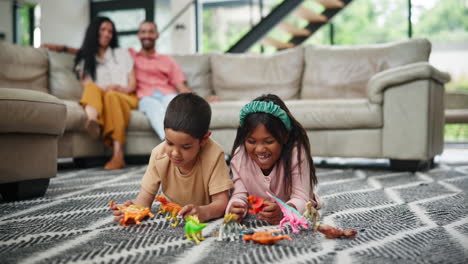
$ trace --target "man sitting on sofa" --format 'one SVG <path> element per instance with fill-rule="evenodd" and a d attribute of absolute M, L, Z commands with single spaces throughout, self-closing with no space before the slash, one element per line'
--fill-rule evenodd
<path fill-rule="evenodd" d="M 181 69 L 172 57 L 157 53 L 155 45 L 159 35 L 156 23 L 149 21 L 145 21 L 140 24 L 138 33 L 138 37 L 141 43 L 141 50 L 137 52 L 130 47 L 129 51 L 134 61 L 134 69 L 136 80 L 136 91 L 139 102 L 138 110 L 144 113 L 149 120 L 151 125 L 154 130 L 163 141 L 165 137 L 163 125 L 163 120 L 167 106 L 172 99 L 179 93 L 188 93 L 193 91 L 187 87 L 185 77 Z M 43 47 L 56 51 L 62 51 L 75 54 L 77 50 L 65 46 L 61 45 L 44 44 Z M 211 96 L 206 100 L 210 102 L 217 101 L 219 97 Z"/>
<path fill-rule="evenodd" d="M 137 52 L 130 48 L 130 53 L 134 60 L 134 68 L 137 84 L 136 92 L 139 99 L 139 111 L 144 112 L 151 124 L 154 130 L 163 141 L 165 139 L 163 121 L 167 106 L 172 99 L 179 93 L 188 93 L 193 91 L 185 85 L 185 77 L 181 69 L 172 57 L 160 54 L 156 52 L 155 44 L 159 36 L 156 24 L 150 21 L 145 21 L 140 24 L 138 33 L 138 37 L 141 43 L 141 50 Z"/>

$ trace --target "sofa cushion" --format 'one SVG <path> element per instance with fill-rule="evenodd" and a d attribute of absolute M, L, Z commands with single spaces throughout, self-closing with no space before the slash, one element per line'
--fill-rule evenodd
<path fill-rule="evenodd" d="M 290 99 L 297 98 L 299 91 L 303 65 L 303 51 L 302 47 L 282 51 L 269 56 L 254 54 L 214 54 L 211 61 L 213 80 L 213 86 L 215 93 L 219 96 L 221 100 L 229 100 L 252 99 L 263 94 L 272 93 L 277 95 L 285 100 Z"/>
<path fill-rule="evenodd" d="M 0 95 L 0 124 L 0 133 L 20 133 L 29 134 L 62 135 L 65 127 L 66 112 L 66 108 L 62 101 L 51 95 L 41 92 L 22 89 L 18 89 L 0 88 Z"/>
<path fill-rule="evenodd" d="M 186 78 L 188 87 L 202 97 L 207 98 L 214 93 L 212 89 L 211 80 L 211 75 L 210 54 L 194 54 L 192 55 L 174 55 L 172 56 L 178 64 L 182 69 Z"/>
<path fill-rule="evenodd" d="M 87 119 L 86 114 L 83 108 L 77 101 L 71 100 L 63 100 L 63 102 L 66 106 L 67 110 L 67 115 L 65 127 L 65 131 L 86 131 L 85 128 L 85 124 Z"/>
<path fill-rule="evenodd" d="M 374 74 L 393 67 L 400 66 L 415 62 L 428 61 L 431 48 L 430 42 L 425 39 L 414 39 L 384 44 L 363 45 L 355 46 L 333 46 L 311 45 L 305 47 L 305 65 L 302 83 L 300 98 L 305 99 L 338 98 L 363 98 L 367 97 L 366 85 L 368 81 Z"/>
<path fill-rule="evenodd" d="M 130 119 L 127 130 L 130 131 L 151 131 L 153 130 L 150 123 L 148 119 L 144 113 L 137 110 L 132 110 L 131 112 Z"/>
<path fill-rule="evenodd" d="M 381 128 L 383 123 L 382 110 L 381 105 L 377 104 L 372 104 L 366 99 L 333 99 L 311 100 L 290 100 L 284 101 L 293 115 L 303 126 L 307 130 L 336 129 L 356 129 Z M 242 107 L 250 101 L 241 100 L 239 101 L 223 101 L 211 103 L 212 112 L 211 129 L 237 128 L 239 124 L 239 113 Z"/>
<path fill-rule="evenodd" d="M 298 121 L 307 130 L 336 129 L 356 129 L 381 128 L 383 124 L 382 108 L 381 105 L 369 103 L 368 99 L 333 99 L 311 100 L 304 99 L 302 100 L 290 100 L 285 102 L 287 106 L 293 115 Z"/>
<path fill-rule="evenodd" d="M 53 51 L 48 51 L 49 63 L 49 87 L 50 93 L 61 99 L 79 101 L 81 97 L 82 93 L 82 88 L 80 83 L 73 69 L 74 63 L 74 55 L 66 53 L 61 53 Z"/>
<path fill-rule="evenodd" d="M 232 128 L 237 128 L 239 124 L 239 114 L 242 107 L 250 101 L 246 100 L 240 100 L 238 101 L 222 101 L 211 103 L 212 115 L 210 126 L 211 129 Z"/>
<path fill-rule="evenodd" d="M 46 49 L 38 49 L 31 47 L 25 47 L 8 43 L 4 41 L 0 41 L 0 66 L 0 87 L 9 88 L 19 88 L 39 91 L 48 93 L 48 78 L 47 74 L 48 68 L 48 59 Z"/>

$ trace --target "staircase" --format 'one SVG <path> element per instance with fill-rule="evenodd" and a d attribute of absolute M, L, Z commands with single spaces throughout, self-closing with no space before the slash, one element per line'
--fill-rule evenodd
<path fill-rule="evenodd" d="M 279 50 L 292 48 L 301 44 L 321 27 L 329 22 L 331 18 L 348 5 L 353 0 L 285 0 L 279 4 L 265 17 L 226 52 L 229 53 L 242 53 L 248 51 L 253 45 L 259 41 L 264 45 L 272 46 Z M 287 33 L 291 36 L 290 40 L 286 42 L 282 42 L 267 35 L 275 27 Z M 307 22 L 305 27 L 299 27 L 291 22 L 283 21 L 290 15 L 292 15 Z M 315 2 L 319 7 L 318 9 L 323 10 L 318 12 L 306 7 L 305 2 Z"/>

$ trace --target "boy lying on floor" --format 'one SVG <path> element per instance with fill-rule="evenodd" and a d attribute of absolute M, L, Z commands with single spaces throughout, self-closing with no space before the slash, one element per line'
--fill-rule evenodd
<path fill-rule="evenodd" d="M 153 149 L 147 169 L 143 177 L 139 193 L 133 201 L 127 201 L 125 205 L 134 204 L 150 208 L 161 185 L 163 194 L 169 201 L 184 206 L 179 213 L 184 219 L 191 215 L 198 216 L 201 223 L 211 219 L 222 217 L 229 199 L 228 190 L 234 186 L 229 176 L 229 171 L 224 158 L 224 153 L 222 149 L 215 141 L 210 138 L 212 132 L 208 131 L 211 119 L 211 109 L 208 103 L 200 96 L 190 93 L 184 93 L 176 96 L 169 104 L 165 115 L 164 124 L 166 138 L 163 142 Z M 123 219 L 122 212 L 116 207 L 120 206 L 115 204 L 112 208 L 115 221 L 120 223 Z"/>

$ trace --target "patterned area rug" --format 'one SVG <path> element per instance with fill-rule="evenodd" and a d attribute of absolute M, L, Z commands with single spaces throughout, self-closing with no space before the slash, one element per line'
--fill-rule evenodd
<path fill-rule="evenodd" d="M 145 170 L 145 166 L 133 166 L 117 172 L 109 172 L 99 169 L 63 170 L 52 180 L 45 198 L 11 203 L 0 202 L 0 263 L 240 263 L 468 263 L 468 210 L 467 206 L 468 166 L 442 164 L 430 171 L 422 173 L 394 172 L 373 167 L 363 168 L 332 167 L 318 169 L 319 193 L 326 203 L 322 213 L 322 222 L 339 228 L 354 229 L 359 232 L 354 239 L 327 239 L 320 233 L 307 229 L 295 235 L 288 226 L 284 232 L 292 237 L 292 241 L 284 240 L 270 246 L 234 239 L 218 241 L 216 236 L 222 220 L 211 221 L 203 231 L 206 240 L 199 244 L 186 240 L 182 224 L 172 228 L 161 215 L 146 220 L 139 225 L 123 227 L 114 223 L 108 205 L 111 199 L 121 202 L 135 197 L 139 188 L 139 181 Z M 243 221 L 246 226 L 256 230 L 278 228 L 258 221 L 252 216 Z M 152 212 L 157 212 L 157 204 L 153 205 Z"/>

